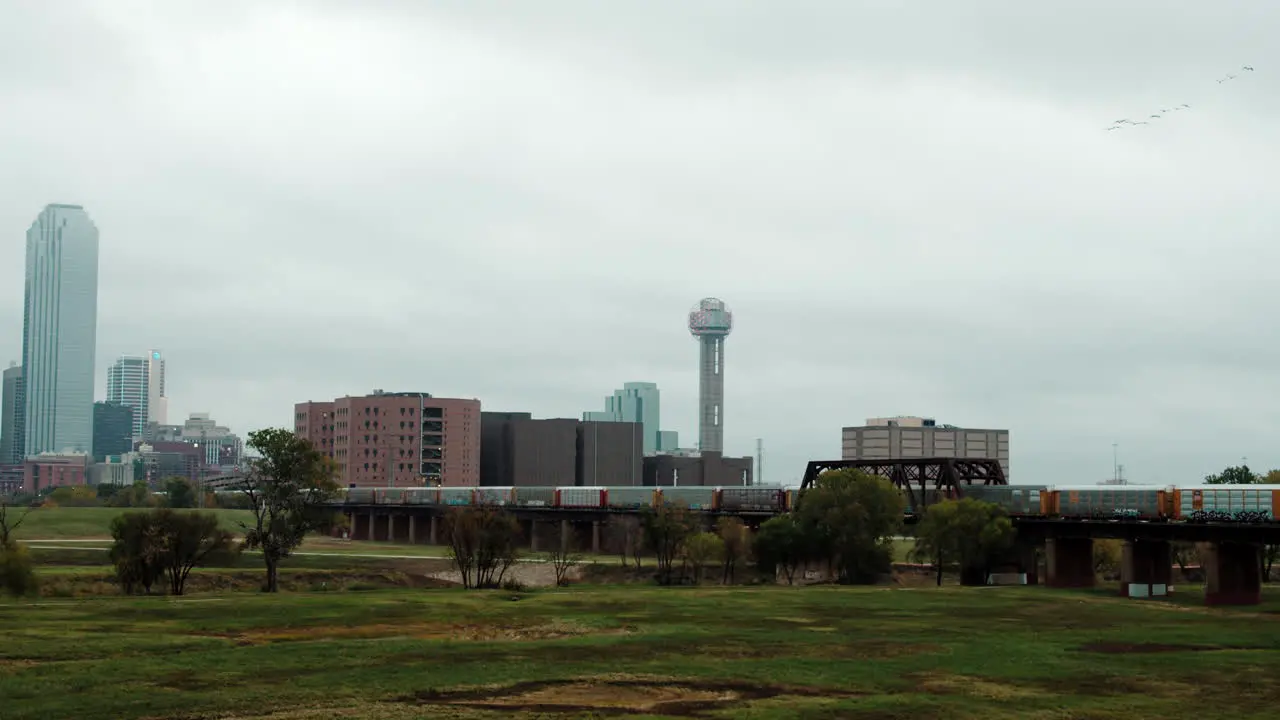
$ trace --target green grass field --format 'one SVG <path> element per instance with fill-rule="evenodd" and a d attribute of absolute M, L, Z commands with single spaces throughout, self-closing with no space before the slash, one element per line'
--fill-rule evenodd
<path fill-rule="evenodd" d="M 187 717 L 288 718 L 491 718 L 625 715 L 650 717 L 951 719 L 978 718 L 1274 718 L 1280 703 L 1280 607 L 1273 603 L 1259 610 L 1213 611 L 1198 607 L 1194 595 L 1159 604 L 1038 588 L 684 588 L 582 586 L 530 593 L 411 590 L 214 595 L 180 598 L 0 602 L 0 689 L 5 719 Z"/>
<path fill-rule="evenodd" d="M 16 539 L 27 541 L 41 539 L 71 540 L 76 539 L 109 539 L 111 520 L 129 509 L 122 508 L 90 507 L 58 507 L 34 509 L 22 522 L 15 534 Z M 223 527 L 238 534 L 240 530 L 239 521 L 249 521 L 253 516 L 246 510 L 219 510 L 209 511 L 217 514 Z M 9 510 L 16 516 L 23 511 Z"/>

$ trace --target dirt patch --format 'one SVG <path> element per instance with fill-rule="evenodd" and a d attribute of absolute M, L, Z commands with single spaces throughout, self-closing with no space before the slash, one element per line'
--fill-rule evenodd
<path fill-rule="evenodd" d="M 589 635 L 623 635 L 631 632 L 631 628 L 593 628 L 557 620 L 547 623 L 524 625 L 507 624 L 413 623 L 379 624 L 351 626 L 324 626 L 269 628 L 259 628 L 216 636 L 233 639 L 240 645 L 254 645 L 287 642 L 322 641 L 338 639 L 397 639 L 442 640 L 477 642 L 550 640 Z"/>
<path fill-rule="evenodd" d="M 1088 644 L 1078 647 L 1077 651 L 1107 654 L 1142 654 L 1184 652 L 1201 652 L 1239 650 L 1259 650 L 1272 648 L 1257 646 L 1232 646 L 1180 644 L 1101 642 Z"/>
<path fill-rule="evenodd" d="M 965 695 L 993 700 L 1013 700 L 1040 696 L 1044 694 L 1037 690 L 1008 683 L 999 682 L 971 676 L 957 675 L 944 675 L 924 674 L 913 677 L 922 692 L 945 695 Z"/>
<path fill-rule="evenodd" d="M 433 706 L 449 706 L 509 712 L 516 711 L 599 716 L 656 715 L 694 717 L 759 700 L 786 697 L 854 697 L 853 693 L 817 688 L 764 685 L 744 682 L 621 678 L 612 677 L 571 680 L 526 682 L 508 686 L 444 691 L 425 691 L 403 701 Z"/>

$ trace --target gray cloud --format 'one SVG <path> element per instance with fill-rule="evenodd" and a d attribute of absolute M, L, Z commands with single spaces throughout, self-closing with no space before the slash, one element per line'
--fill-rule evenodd
<path fill-rule="evenodd" d="M 886 2 L 524 3 L 315 2 L 145 5 L 107 2 L 5 3 L 0 38 L 0 222 L 10 240 L 0 282 L 0 352 L 16 359 L 21 341 L 21 235 L 45 202 L 83 202 L 103 233 L 99 364 L 155 346 L 168 353 L 174 412 L 206 410 L 240 430 L 288 423 L 293 402 L 387 387 L 480 398 L 486 407 L 574 417 L 626 380 L 653 380 L 664 390 L 664 425 L 695 438 L 696 349 L 682 323 L 691 304 L 706 294 L 725 298 L 738 321 L 727 347 L 727 448 L 746 455 L 764 437 L 768 479 L 793 480 L 807 459 L 839 454 L 839 428 L 877 414 L 924 413 L 961 425 L 1010 427 L 1018 481 L 1091 481 L 1109 475 L 1114 441 L 1135 480 L 1190 481 L 1246 455 L 1255 466 L 1280 465 L 1270 445 L 1277 354 L 1268 270 L 1280 260 L 1267 180 L 1280 155 L 1273 129 L 1280 65 L 1268 39 L 1280 15 L 1275 3 L 969 3 L 904 9 Z M 1104 132 L 1107 122 L 1186 101 L 1194 107 L 1134 131 Z M 1246 62 L 1258 68 L 1228 84 L 1214 81 Z"/>

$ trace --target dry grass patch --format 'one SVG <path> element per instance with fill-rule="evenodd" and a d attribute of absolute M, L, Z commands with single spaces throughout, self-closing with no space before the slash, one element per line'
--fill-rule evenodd
<path fill-rule="evenodd" d="M 559 620 L 544 623 L 524 625 L 516 624 L 481 624 L 425 622 L 392 623 L 351 626 L 319 626 L 252 629 L 218 636 L 232 639 L 242 645 L 252 645 L 289 642 L 327 641 L 337 639 L 360 640 L 415 639 L 477 642 L 550 640 L 591 635 L 624 635 L 633 632 L 632 628 L 595 628 Z"/>
<path fill-rule="evenodd" d="M 929 693 L 944 695 L 964 695 L 986 699 L 1004 701 L 1043 696 L 1045 691 L 972 676 L 945 674 L 923 674 L 914 676 L 920 689 Z"/>

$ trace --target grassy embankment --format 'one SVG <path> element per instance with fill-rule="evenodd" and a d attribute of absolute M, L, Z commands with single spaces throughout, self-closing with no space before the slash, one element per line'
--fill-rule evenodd
<path fill-rule="evenodd" d="M 106 718 L 164 717 L 403 718 L 583 717 L 593 713 L 736 718 L 1064 718 L 1273 718 L 1280 703 L 1280 604 L 1244 611 L 1212 611 L 1194 606 L 1195 596 L 1161 604 L 1036 588 L 932 589 L 785 587 L 676 589 L 584 586 L 530 593 L 400 590 L 354 593 L 246 594 L 179 599 L 104 598 L 76 601 L 0 602 L 0 691 L 6 720 L 53 717 Z"/>

